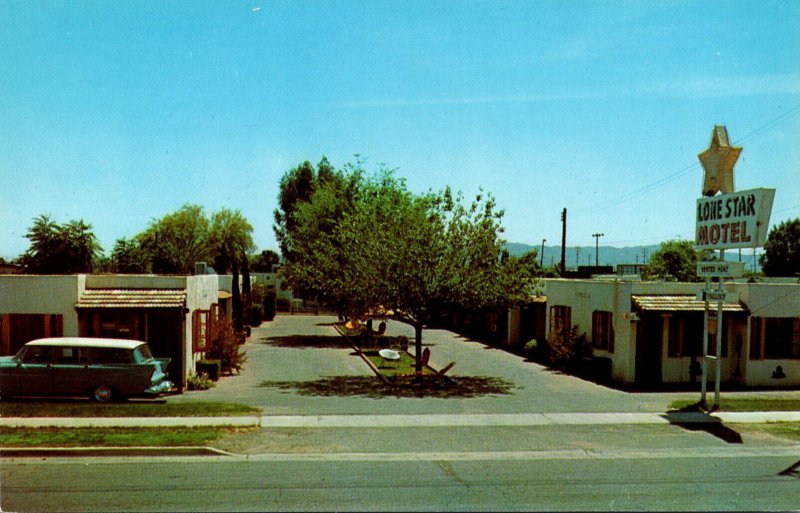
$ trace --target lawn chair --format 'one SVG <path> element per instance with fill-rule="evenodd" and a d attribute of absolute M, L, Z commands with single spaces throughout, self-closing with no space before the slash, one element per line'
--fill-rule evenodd
<path fill-rule="evenodd" d="M 396 367 L 396 366 L 400 361 L 400 353 L 391 349 L 381 349 L 378 353 L 381 357 L 383 361 L 383 366 L 386 366 L 387 364 L 391 364 Z"/>

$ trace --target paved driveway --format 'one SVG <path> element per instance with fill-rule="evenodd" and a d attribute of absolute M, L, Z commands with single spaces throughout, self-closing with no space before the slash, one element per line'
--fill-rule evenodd
<path fill-rule="evenodd" d="M 246 346 L 248 360 L 241 375 L 223 378 L 213 390 L 188 393 L 168 399 L 177 402 L 200 400 L 239 402 L 261 407 L 267 415 L 290 414 L 312 415 L 349 414 L 495 413 L 587 412 L 664 412 L 676 394 L 631 394 L 607 388 L 553 371 L 515 355 L 466 339 L 446 330 L 424 330 L 423 343 L 431 349 L 431 364 L 438 369 L 452 361 L 457 363 L 450 373 L 454 377 L 480 377 L 499 378 L 512 385 L 510 393 L 464 398 L 423 398 L 371 397 L 341 393 L 325 395 L 299 393 L 294 384 L 337 378 L 347 382 L 372 382 L 372 372 L 331 325 L 336 318 L 328 316 L 294 316 L 282 315 L 254 330 Z M 406 335 L 413 341 L 413 328 L 390 320 L 387 331 L 389 335 Z M 682 394 L 693 399 L 697 394 Z"/>

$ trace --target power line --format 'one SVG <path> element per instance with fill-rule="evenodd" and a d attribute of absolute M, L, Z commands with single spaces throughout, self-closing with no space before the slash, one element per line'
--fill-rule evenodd
<path fill-rule="evenodd" d="M 614 198 L 599 203 L 583 209 L 577 209 L 574 215 L 581 217 L 608 209 L 619 205 L 643 193 L 662 186 L 678 178 L 699 167 L 699 161 L 695 161 L 673 173 L 639 188 Z M 753 130 L 741 138 L 736 140 L 734 144 L 739 144 L 753 137 L 755 137 L 767 131 L 796 114 L 800 112 L 800 105 L 798 105 Z"/>

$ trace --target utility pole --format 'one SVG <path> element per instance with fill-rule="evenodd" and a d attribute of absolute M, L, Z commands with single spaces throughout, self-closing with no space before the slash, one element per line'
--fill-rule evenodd
<path fill-rule="evenodd" d="M 605 235 L 602 233 L 596 233 L 592 235 L 592 236 L 596 238 L 596 262 L 595 267 L 599 267 L 599 238 Z"/>
<path fill-rule="evenodd" d="M 542 241 L 540 259 L 540 268 L 544 269 L 543 268 L 543 263 L 544 249 L 544 245 L 546 241 L 546 239 L 543 239 Z"/>
<path fill-rule="evenodd" d="M 565 272 L 566 268 L 566 233 L 567 213 L 567 209 L 563 208 L 561 216 L 562 226 L 562 234 L 561 257 L 561 275 L 563 276 Z"/>

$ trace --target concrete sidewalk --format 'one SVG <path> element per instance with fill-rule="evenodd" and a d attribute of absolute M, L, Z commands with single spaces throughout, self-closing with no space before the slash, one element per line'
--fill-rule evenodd
<path fill-rule="evenodd" d="M 439 414 L 355 415 L 278 415 L 222 417 L 92 417 L 70 418 L 63 417 L 35 418 L 14 417 L 0 418 L 0 427 L 26 427 L 30 428 L 47 427 L 71 428 L 104 427 L 108 428 L 133 427 L 206 427 L 223 426 L 273 428 L 375 428 L 398 427 L 481 427 L 587 425 L 666 425 L 670 424 L 800 422 L 800 412 L 719 412 L 712 414 L 689 412 L 657 413 L 639 413 L 619 412 L 615 413 L 539 413 L 517 414 Z"/>

